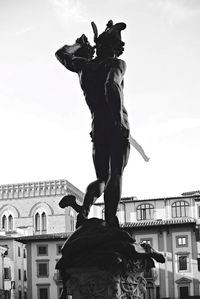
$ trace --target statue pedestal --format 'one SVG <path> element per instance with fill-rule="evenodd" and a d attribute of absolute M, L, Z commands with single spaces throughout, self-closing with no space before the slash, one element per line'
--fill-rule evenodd
<path fill-rule="evenodd" d="M 73 299 L 115 299 L 121 298 L 126 299 L 142 299 L 144 294 L 146 290 L 146 280 L 144 279 L 141 271 L 138 271 L 138 260 L 137 262 L 137 271 L 131 271 L 125 274 L 124 274 L 120 268 L 113 269 L 109 270 L 101 270 L 97 268 L 75 268 L 67 269 L 66 273 L 69 278 L 68 280 L 64 282 L 64 286 L 66 287 L 68 295 L 72 295 Z"/>
<path fill-rule="evenodd" d="M 155 266 L 153 259 L 161 263 L 165 262 L 163 255 L 155 251 L 150 245 L 146 244 L 140 245 L 126 232 L 118 228 L 109 226 L 105 221 L 94 218 L 89 219 L 71 235 L 62 248 L 62 256 L 55 268 L 59 270 L 63 281 L 63 291 L 60 299 L 67 299 L 67 295 L 72 295 L 74 299 L 143 299 L 146 288 L 146 282 L 143 276 L 144 271 L 147 271 Z"/>

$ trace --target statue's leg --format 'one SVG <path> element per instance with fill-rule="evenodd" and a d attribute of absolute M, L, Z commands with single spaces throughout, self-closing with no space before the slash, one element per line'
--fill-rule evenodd
<path fill-rule="evenodd" d="M 104 146 L 94 144 L 93 151 L 93 160 L 97 177 L 97 180 L 93 182 L 88 185 L 84 199 L 83 205 L 77 217 L 77 222 L 76 227 L 80 226 L 87 218 L 91 207 L 100 196 L 101 196 L 105 189 L 106 184 L 107 184 L 109 173 L 109 157 L 107 153 L 107 148 L 106 150 Z"/>
<path fill-rule="evenodd" d="M 91 207 L 97 199 L 101 196 L 104 191 L 105 187 L 105 182 L 97 179 L 97 180 L 93 182 L 88 185 L 84 199 L 84 202 L 78 215 L 77 216 L 77 220 L 76 227 L 79 227 L 88 217 L 89 212 Z"/>
<path fill-rule="evenodd" d="M 105 211 L 105 219 L 107 223 L 112 222 L 116 223 L 115 222 L 115 217 L 117 213 L 118 204 L 121 198 L 122 184 L 122 175 L 120 174 L 116 174 L 112 173 L 111 176 L 111 177 L 107 185 L 106 189 L 104 193 Z"/>
<path fill-rule="evenodd" d="M 111 175 L 107 185 L 104 193 L 105 211 L 105 218 L 106 222 L 116 224 L 116 217 L 118 205 L 121 199 L 122 187 L 122 178 L 124 169 L 127 164 L 129 156 L 130 149 L 130 145 L 129 142 L 121 142 L 117 144 L 113 143 L 111 147 Z"/>

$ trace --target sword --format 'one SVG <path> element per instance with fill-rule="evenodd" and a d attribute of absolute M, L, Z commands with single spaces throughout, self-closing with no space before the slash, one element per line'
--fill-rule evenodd
<path fill-rule="evenodd" d="M 132 146 L 137 150 L 146 162 L 147 162 L 151 159 L 145 154 L 144 150 L 140 144 L 130 135 L 129 137 L 129 141 Z"/>

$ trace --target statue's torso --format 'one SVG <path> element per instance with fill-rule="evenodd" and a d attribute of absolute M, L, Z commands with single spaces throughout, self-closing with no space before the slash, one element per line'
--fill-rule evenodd
<path fill-rule="evenodd" d="M 116 128 L 112 117 L 110 108 L 106 98 L 105 89 L 105 85 L 108 76 L 111 69 L 116 67 L 118 60 L 113 58 L 109 58 L 104 60 L 100 60 L 96 59 L 86 62 L 84 66 L 79 73 L 79 77 L 82 90 L 83 90 L 86 101 L 90 109 L 92 116 L 93 121 L 92 124 L 92 132 L 98 134 L 98 139 L 100 139 L 99 135 L 100 136 L 105 137 L 105 135 L 111 136 L 113 132 L 115 132 Z M 124 122 L 125 127 L 129 128 L 127 112 L 123 104 L 123 79 L 122 82 L 118 84 L 118 91 L 120 95 L 122 104 L 122 111 Z"/>
<path fill-rule="evenodd" d="M 97 114 L 102 113 L 106 113 L 107 111 L 107 106 L 105 94 L 105 83 L 109 72 L 111 67 L 112 67 L 112 61 L 107 60 L 99 61 L 94 59 L 86 63 L 79 75 L 81 87 L 82 87 L 87 103 L 91 111 L 91 113 Z"/>

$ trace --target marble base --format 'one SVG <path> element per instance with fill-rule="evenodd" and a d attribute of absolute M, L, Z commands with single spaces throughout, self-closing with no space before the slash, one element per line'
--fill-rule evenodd
<path fill-rule="evenodd" d="M 95 268 L 72 268 L 66 270 L 66 273 L 69 278 L 68 280 L 64 282 L 64 286 L 66 289 L 68 295 L 72 295 L 72 299 L 142 299 L 146 290 L 146 281 L 143 276 L 143 273 L 139 271 L 131 271 L 127 273 L 122 273 L 122 269 L 102 270 Z"/>

